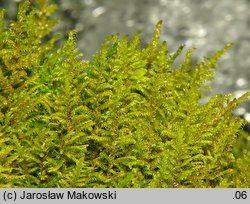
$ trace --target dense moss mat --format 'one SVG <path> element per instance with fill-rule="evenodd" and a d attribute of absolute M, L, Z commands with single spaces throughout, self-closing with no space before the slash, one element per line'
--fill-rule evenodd
<path fill-rule="evenodd" d="M 91 61 L 82 60 L 82 55 L 77 53 L 75 31 L 69 32 L 68 39 L 59 49 L 54 46 L 60 36 L 50 34 L 57 21 L 49 16 L 56 10 L 56 5 L 47 5 L 47 0 L 35 0 L 32 4 L 28 1 L 21 3 L 17 15 L 17 19 L 8 25 L 4 25 L 4 10 L 0 14 L 0 187 L 250 187 L 250 150 L 241 146 L 239 140 L 241 128 L 245 122 L 230 112 L 250 96 L 250 92 L 237 99 L 233 99 L 231 95 L 215 95 L 205 104 L 200 104 L 199 100 L 205 95 L 204 91 L 210 88 L 206 82 L 213 79 L 216 64 L 221 55 L 230 48 L 230 43 L 210 57 L 194 65 L 190 62 L 194 48 L 188 50 L 182 64 L 178 67 L 174 67 L 175 60 L 184 49 L 183 44 L 173 55 L 169 52 L 166 42 L 159 43 L 161 22 L 157 24 L 152 39 L 145 48 L 141 48 L 139 32 L 131 41 L 126 36 L 120 40 L 119 35 L 109 36 Z"/>

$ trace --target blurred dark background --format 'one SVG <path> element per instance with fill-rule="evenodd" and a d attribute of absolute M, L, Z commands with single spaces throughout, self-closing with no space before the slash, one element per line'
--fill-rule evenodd
<path fill-rule="evenodd" d="M 208 56 L 224 46 L 227 42 L 232 42 L 236 45 L 220 60 L 213 85 L 215 87 L 211 94 L 220 93 L 224 94 L 233 92 L 237 98 L 247 91 L 250 91 L 250 0 L 149 0 L 50 0 L 49 2 L 57 3 L 59 6 L 58 10 L 54 16 L 59 17 L 62 22 L 54 28 L 56 33 L 60 32 L 64 38 L 69 30 L 74 29 L 78 30 L 78 45 L 88 60 L 99 49 L 104 39 L 109 35 L 115 33 L 120 33 L 121 35 L 130 34 L 131 37 L 138 31 L 142 31 L 142 43 L 146 44 L 153 32 L 155 24 L 160 20 L 164 21 L 161 39 L 167 41 L 170 51 L 175 51 L 181 43 L 187 44 L 186 48 L 196 47 L 197 49 L 193 57 L 194 61 L 201 60 L 204 56 Z M 15 18 L 17 5 L 21 0 L 0 0 L 0 7 L 6 9 L 6 20 Z M 250 99 L 234 112 L 250 122 Z M 204 103 L 208 98 L 203 100 Z"/>

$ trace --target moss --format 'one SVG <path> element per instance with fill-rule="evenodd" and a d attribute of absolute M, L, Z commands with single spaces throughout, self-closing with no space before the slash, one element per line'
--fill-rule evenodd
<path fill-rule="evenodd" d="M 75 31 L 69 32 L 68 39 L 59 49 L 54 46 L 59 36 L 52 36 L 51 32 L 57 21 L 50 16 L 57 6 L 47 4 L 47 0 L 36 0 L 35 6 L 27 1 L 20 4 L 17 19 L 6 26 L 3 21 L 4 11 L 0 15 L 0 120 L 0 187 L 250 187 L 249 149 L 237 153 L 234 148 L 244 121 L 230 112 L 250 96 L 250 92 L 237 99 L 232 99 L 232 95 L 214 95 L 207 104 L 200 104 L 199 100 L 205 95 L 205 90 L 209 88 L 205 82 L 212 79 L 218 59 L 233 45 L 229 44 L 210 57 L 194 65 L 190 63 L 194 48 L 189 49 L 183 62 L 179 67 L 173 67 L 173 63 L 183 50 L 183 45 L 173 54 L 169 53 L 166 42 L 159 43 L 161 22 L 157 24 L 154 34 L 147 47 L 141 49 L 139 33 L 130 42 L 127 36 L 120 40 L 119 35 L 109 36 L 91 61 L 83 60 L 76 47 Z"/>

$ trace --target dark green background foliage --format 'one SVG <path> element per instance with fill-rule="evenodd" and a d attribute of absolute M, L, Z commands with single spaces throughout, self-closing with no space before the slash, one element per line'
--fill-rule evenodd
<path fill-rule="evenodd" d="M 20 5 L 16 20 L 5 26 L 3 20 L 4 12 L 1 10 L 0 32 L 0 187 L 250 187 L 250 149 L 244 148 L 243 135 L 240 131 L 244 121 L 230 112 L 250 95 L 249 92 L 238 99 L 231 100 L 231 95 L 216 95 L 207 103 L 202 105 L 198 102 L 208 87 L 205 82 L 212 79 L 217 60 L 231 45 L 227 45 L 215 54 L 192 66 L 190 62 L 193 49 L 188 50 L 182 64 L 178 67 L 174 67 L 174 62 L 185 46 L 181 46 L 173 55 L 169 53 L 166 42 L 159 43 L 161 21 L 157 25 L 153 37 L 146 48 L 140 48 L 140 33 L 130 42 L 127 36 L 120 40 L 118 35 L 109 36 L 98 53 L 94 56 L 92 61 L 84 61 L 77 51 L 75 39 L 76 33 L 72 31 L 63 46 L 57 49 L 54 45 L 59 36 L 51 36 L 51 31 L 57 20 L 49 18 L 57 6 L 47 4 L 47 0 L 37 0 L 31 4 L 28 0 Z"/>

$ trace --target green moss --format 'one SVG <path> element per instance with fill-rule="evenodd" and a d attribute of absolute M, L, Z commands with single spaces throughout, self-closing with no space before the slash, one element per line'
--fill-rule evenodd
<path fill-rule="evenodd" d="M 76 52 L 75 31 L 70 31 L 68 40 L 58 50 L 54 45 L 59 36 L 50 36 L 56 21 L 49 16 L 56 9 L 55 5 L 47 6 L 47 0 L 37 0 L 35 6 L 26 1 L 20 4 L 17 19 L 6 26 L 3 21 L 4 11 L 0 15 L 0 167 L 0 187 L 250 187 L 249 149 L 235 150 L 236 140 L 244 121 L 230 112 L 250 96 L 250 92 L 237 99 L 232 100 L 232 95 L 214 95 L 207 104 L 200 105 L 199 100 L 205 95 L 204 91 L 210 87 L 204 82 L 212 80 L 217 60 L 231 47 L 230 43 L 212 56 L 193 66 L 190 62 L 194 48 L 189 49 L 183 62 L 179 67 L 173 67 L 173 63 L 185 46 L 180 47 L 173 55 L 169 53 L 166 42 L 159 43 L 161 22 L 157 24 L 153 37 L 146 48 L 140 48 L 140 33 L 130 42 L 127 36 L 120 40 L 118 35 L 109 36 L 91 61 L 81 60 L 82 56 Z"/>

